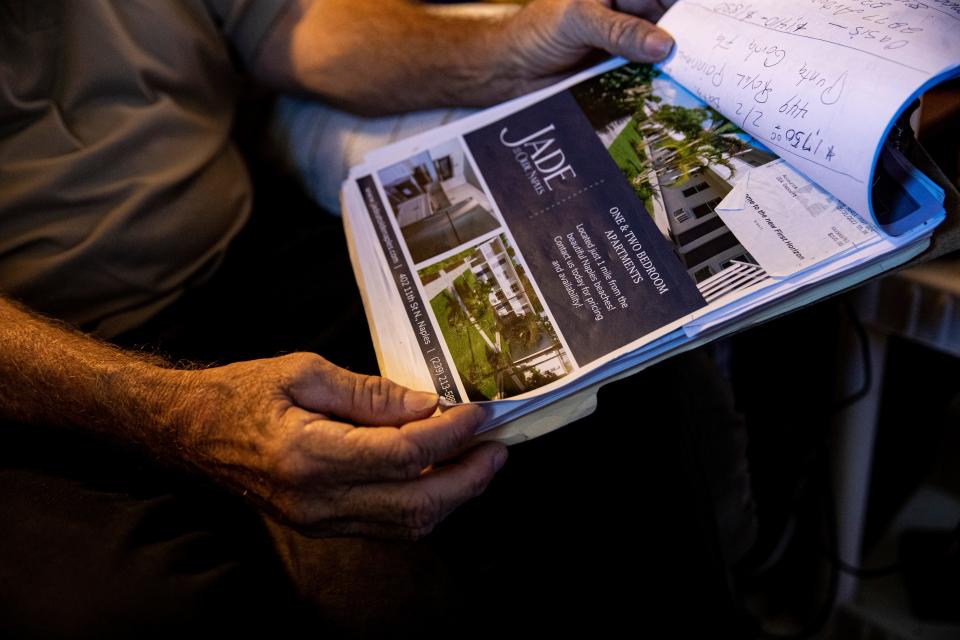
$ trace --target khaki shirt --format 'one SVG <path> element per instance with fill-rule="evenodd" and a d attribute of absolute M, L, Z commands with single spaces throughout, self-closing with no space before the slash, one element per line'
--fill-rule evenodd
<path fill-rule="evenodd" d="M 240 79 L 231 58 L 248 65 L 287 0 L 0 0 L 0 291 L 40 311 L 108 337 L 134 327 L 174 300 L 188 285 L 210 273 L 249 214 L 252 193 L 246 169 L 229 136 Z"/>

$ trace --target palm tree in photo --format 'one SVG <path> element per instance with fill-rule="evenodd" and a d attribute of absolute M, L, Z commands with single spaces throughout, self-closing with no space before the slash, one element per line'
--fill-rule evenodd
<path fill-rule="evenodd" d="M 673 105 L 665 105 L 647 115 L 643 130 L 651 147 L 667 152 L 657 157 L 658 174 L 672 174 L 676 176 L 667 186 L 683 185 L 692 175 L 709 166 L 724 166 L 732 173 L 735 169 L 728 159 L 750 149 L 739 137 L 740 129 L 711 109 L 703 107 L 691 108 Z"/>
<path fill-rule="evenodd" d="M 468 377 L 469 381 L 476 386 L 481 379 L 479 366 L 476 362 L 471 332 L 472 324 L 463 306 L 450 293 L 445 291 L 448 301 L 447 323 L 454 332 L 467 342 L 470 363 L 465 371 L 460 372 Z"/>
<path fill-rule="evenodd" d="M 595 130 L 602 130 L 610 124 L 634 113 L 640 103 L 652 96 L 652 81 L 661 73 L 649 64 L 628 64 L 574 87 L 570 90 Z"/>
<path fill-rule="evenodd" d="M 522 315 L 510 314 L 504 321 L 504 333 L 511 343 L 524 348 L 530 347 L 538 342 L 542 333 L 542 324 L 536 314 L 532 313 L 526 313 Z"/>

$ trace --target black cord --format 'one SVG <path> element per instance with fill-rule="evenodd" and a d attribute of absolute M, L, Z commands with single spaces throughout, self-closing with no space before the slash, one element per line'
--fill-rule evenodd
<path fill-rule="evenodd" d="M 829 573 L 827 580 L 827 591 L 822 602 L 815 615 L 802 626 L 800 630 L 794 633 L 779 633 L 760 628 L 760 637 L 772 640 L 805 640 L 817 636 L 825 627 L 829 621 L 835 608 L 839 577 L 839 569 L 837 565 L 828 563 Z M 837 526 L 832 493 L 824 487 L 820 494 L 823 503 L 822 507 L 827 520 L 826 525 L 827 534 L 830 538 L 830 543 L 833 548 L 837 546 L 836 533 Z M 818 478 L 820 482 L 828 486 L 831 481 L 829 475 L 829 451 L 826 445 L 826 440 L 821 438 L 817 445 L 821 454 L 815 458 L 820 461 Z"/>
<path fill-rule="evenodd" d="M 873 383 L 872 360 L 868 335 L 864 326 L 848 298 L 844 297 L 842 301 L 842 307 L 848 317 L 859 342 L 862 362 L 863 379 L 860 389 L 844 398 L 840 399 L 833 407 L 832 414 L 835 414 L 851 406 L 868 395 L 872 389 Z M 847 562 L 840 558 L 836 545 L 832 544 L 821 549 L 829 562 L 835 565 L 840 572 L 862 579 L 872 579 L 888 576 L 901 570 L 899 563 L 876 567 L 868 567 L 858 566 Z M 830 494 L 831 502 L 831 509 L 835 509 L 836 503 L 831 482 L 827 482 L 824 489 Z M 831 516 L 835 519 L 835 513 L 831 512 Z"/>
<path fill-rule="evenodd" d="M 885 577 L 899 572 L 903 568 L 899 562 L 873 567 L 866 567 L 853 565 L 841 559 L 835 547 L 832 549 L 824 547 L 821 550 L 827 560 L 832 564 L 836 566 L 838 570 L 848 575 L 854 576 L 859 579 L 875 579 Z"/>
<path fill-rule="evenodd" d="M 899 565 L 869 568 L 855 566 L 842 560 L 838 553 L 837 529 L 835 497 L 833 493 L 828 462 L 830 458 L 826 439 L 830 434 L 829 426 L 835 415 L 866 397 L 873 389 L 873 361 L 867 332 L 848 298 L 844 297 L 841 301 L 841 308 L 849 320 L 858 341 L 862 367 L 862 382 L 857 390 L 833 403 L 822 417 L 824 428 L 801 467 L 807 471 L 802 475 L 792 498 L 793 507 L 784 525 L 783 532 L 769 555 L 755 570 L 754 575 L 759 575 L 776 566 L 785 553 L 794 535 L 798 517 L 796 511 L 811 477 L 817 477 L 822 486 L 820 491 L 822 508 L 828 539 L 822 548 L 829 567 L 827 592 L 817 612 L 797 633 L 781 634 L 759 627 L 759 636 L 776 640 L 800 640 L 813 637 L 820 633 L 827 624 L 834 611 L 840 572 L 846 573 L 861 578 L 881 577 L 899 571 Z"/>
<path fill-rule="evenodd" d="M 821 419 L 823 424 L 828 425 L 837 413 L 851 406 L 868 395 L 872 389 L 873 384 L 872 363 L 869 341 L 866 330 L 848 299 L 844 297 L 841 301 L 843 309 L 851 323 L 859 343 L 862 365 L 863 377 L 860 388 L 835 402 Z M 755 577 L 761 575 L 776 566 L 788 547 L 796 529 L 796 510 L 806 488 L 806 481 L 816 460 L 816 448 L 799 467 L 806 470 L 798 482 L 790 501 L 792 507 L 784 523 L 783 529 L 771 551 L 750 573 Z M 841 570 L 856 570 L 856 568 L 840 561 Z M 830 433 L 825 425 L 821 438 L 826 438 Z"/>
<path fill-rule="evenodd" d="M 858 567 L 847 563 L 835 556 L 829 559 L 836 564 L 840 570 L 861 579 L 873 579 L 888 576 L 902 570 L 905 566 L 898 562 L 892 563 L 889 565 L 877 567 Z M 944 552 L 944 561 L 952 555 L 960 553 L 960 520 L 952 530 L 951 543 Z"/>
<path fill-rule="evenodd" d="M 835 608 L 840 573 L 851 575 L 859 579 L 874 579 L 888 576 L 903 570 L 903 565 L 898 562 L 876 567 L 857 566 L 839 558 L 837 534 L 836 498 L 830 476 L 830 451 L 827 438 L 830 434 L 829 423 L 835 415 L 866 397 L 873 388 L 872 356 L 867 331 L 848 299 L 843 298 L 842 308 L 849 320 L 858 341 L 862 364 L 863 377 L 860 388 L 835 402 L 825 416 L 823 432 L 800 469 L 806 469 L 792 498 L 793 508 L 784 526 L 784 531 L 768 557 L 755 570 L 754 575 L 760 575 L 778 564 L 793 537 L 798 517 L 796 511 L 805 492 L 802 487 L 807 486 L 810 478 L 816 477 L 821 487 L 820 492 L 826 539 L 821 541 L 821 551 L 828 564 L 829 571 L 827 592 L 821 605 L 814 616 L 796 633 L 783 634 L 764 629 L 758 624 L 759 637 L 775 640 L 801 640 L 818 636 L 829 622 Z M 945 555 L 945 559 L 952 553 L 960 553 L 960 520 L 953 531 L 953 539 Z"/>
<path fill-rule="evenodd" d="M 863 378 L 861 386 L 858 390 L 834 403 L 827 416 L 831 418 L 841 411 L 851 406 L 868 395 L 872 389 L 873 385 L 872 358 L 868 336 L 864 326 L 848 298 L 844 297 L 841 301 L 842 307 L 848 318 L 853 328 L 859 343 L 862 363 Z"/>

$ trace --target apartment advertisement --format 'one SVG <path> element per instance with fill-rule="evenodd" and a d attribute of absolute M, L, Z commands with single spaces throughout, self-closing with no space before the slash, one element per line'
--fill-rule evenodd
<path fill-rule="evenodd" d="M 761 282 L 768 276 L 717 215 L 716 206 L 750 168 L 763 166 L 776 158 L 721 116 L 648 65 L 626 65 L 590 79 L 507 116 L 395 159 L 358 183 L 409 318 L 439 392 L 451 401 L 504 399 L 537 390 L 703 307 L 717 298 Z"/>

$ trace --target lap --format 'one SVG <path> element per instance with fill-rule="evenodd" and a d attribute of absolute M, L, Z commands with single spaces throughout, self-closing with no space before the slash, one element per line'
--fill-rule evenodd
<path fill-rule="evenodd" d="M 290 611 L 290 602 L 308 601 L 312 625 L 325 625 L 334 635 L 416 634 L 453 626 L 462 634 L 502 628 L 517 610 L 538 629 L 632 621 L 644 582 L 657 590 L 642 608 L 650 629 L 657 621 L 676 625 L 675 614 L 691 606 L 730 617 L 723 550 L 750 533 L 748 508 L 736 513 L 733 524 L 718 523 L 713 508 L 720 494 L 746 495 L 737 420 L 728 394 L 697 353 L 603 389 L 597 414 L 556 433 L 512 449 L 512 459 L 484 495 L 455 513 L 429 538 L 418 543 L 365 540 L 312 540 L 263 521 L 249 505 L 200 479 L 164 469 L 133 454 L 50 430 L 39 430 L 12 449 L 0 471 L 0 520 L 6 539 L 1 566 L 14 597 L 0 600 L 24 618 L 89 629 L 92 620 L 168 620 L 167 624 L 219 618 L 243 622 L 251 612 Z M 373 374 L 376 364 L 339 222 L 288 194 L 261 191 L 256 216 L 213 279 L 139 330 L 117 340 L 125 346 L 145 346 L 176 359 L 224 362 L 299 350 L 314 350 L 339 365 Z M 719 469 L 711 456 L 718 444 L 729 448 Z"/>
<path fill-rule="evenodd" d="M 0 458 L 0 635 L 7 637 L 94 637 L 161 636 L 186 630 L 217 631 L 243 626 L 264 627 L 275 624 L 266 614 L 296 602 L 282 593 L 293 594 L 280 563 L 270 558 L 270 539 L 259 518 L 237 499 L 196 478 L 160 468 L 137 454 L 57 430 L 6 424 L 1 427 L 3 446 Z M 237 610 L 250 612 L 242 618 L 235 616 Z"/>

